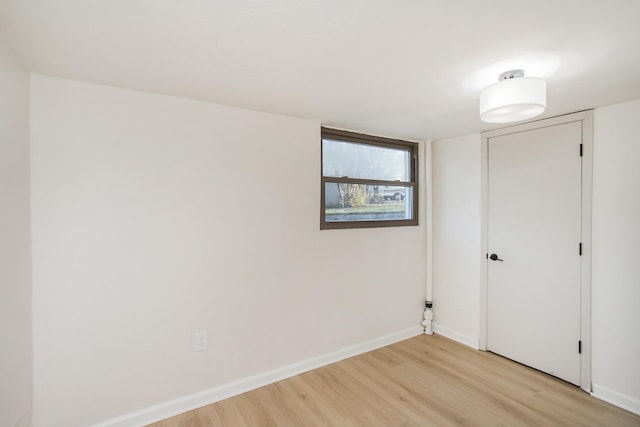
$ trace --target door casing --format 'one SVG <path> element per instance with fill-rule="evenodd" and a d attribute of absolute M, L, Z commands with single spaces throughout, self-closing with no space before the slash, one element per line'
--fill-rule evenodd
<path fill-rule="evenodd" d="M 579 112 L 507 127 L 482 133 L 481 151 L 482 155 L 481 225 L 481 253 L 480 302 L 480 317 L 479 346 L 481 350 L 487 350 L 488 280 L 487 270 L 488 238 L 488 138 L 572 122 L 580 122 L 582 131 L 582 190 L 581 215 L 582 219 L 581 234 L 582 247 L 580 287 L 581 298 L 580 305 L 580 330 L 582 345 L 582 352 L 580 356 L 580 388 L 587 392 L 592 393 L 591 378 L 591 260 L 592 253 L 591 234 L 592 191 L 593 125 L 593 110 Z"/>

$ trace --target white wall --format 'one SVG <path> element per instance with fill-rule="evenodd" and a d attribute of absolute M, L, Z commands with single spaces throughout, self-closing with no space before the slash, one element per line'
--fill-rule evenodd
<path fill-rule="evenodd" d="M 0 39 L 0 426 L 29 425 L 32 405 L 32 341 L 31 298 L 31 258 L 30 235 L 29 172 L 29 77 L 27 72 L 21 68 L 12 54 Z"/>
<path fill-rule="evenodd" d="M 193 101 L 33 75 L 31 87 L 34 322 L 34 423 L 38 426 L 87 425 L 264 372 L 390 334 L 418 334 L 424 297 L 425 227 L 319 231 L 320 163 L 320 123 Z M 208 330 L 209 351 L 192 352 L 192 333 Z"/>
<path fill-rule="evenodd" d="M 480 274 L 481 250 L 480 246 L 481 232 L 480 206 L 481 200 L 481 166 L 480 162 L 481 138 L 479 133 L 467 136 L 437 141 L 432 143 L 433 215 L 433 269 L 434 331 L 474 347 L 478 348 Z"/>
<path fill-rule="evenodd" d="M 640 168 L 638 164 L 640 157 L 640 99 L 632 102 L 596 109 L 594 117 L 594 165 L 593 220 L 592 311 L 592 333 L 593 347 L 592 362 L 594 395 L 622 404 L 640 414 L 640 308 L 638 304 L 640 300 Z"/>

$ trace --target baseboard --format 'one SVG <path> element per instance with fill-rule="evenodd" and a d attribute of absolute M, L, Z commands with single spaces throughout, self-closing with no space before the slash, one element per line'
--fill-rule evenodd
<path fill-rule="evenodd" d="M 601 385 L 593 384 L 593 389 L 592 396 L 634 413 L 640 416 L 640 400 L 630 396 L 623 394 Z"/>
<path fill-rule="evenodd" d="M 317 368 L 413 337 L 422 334 L 424 329 L 420 326 L 416 326 L 339 350 L 249 377 L 230 383 L 176 399 L 132 413 L 104 421 L 94 425 L 93 427 L 124 427 L 143 426 L 246 392 L 299 374 Z"/>
<path fill-rule="evenodd" d="M 462 334 L 453 330 L 440 325 L 433 323 L 433 331 L 436 333 L 475 349 L 479 349 L 479 339 Z"/>

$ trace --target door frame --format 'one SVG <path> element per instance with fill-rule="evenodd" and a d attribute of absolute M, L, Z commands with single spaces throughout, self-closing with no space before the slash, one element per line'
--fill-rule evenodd
<path fill-rule="evenodd" d="M 591 376 L 591 271 L 592 249 L 591 229 L 592 215 L 593 137 L 593 109 L 493 130 L 482 133 L 481 150 L 482 155 L 481 164 L 482 181 L 481 194 L 481 243 L 480 302 L 480 317 L 479 346 L 480 350 L 487 351 L 488 303 L 488 261 L 486 257 L 488 253 L 488 144 L 489 138 L 573 122 L 581 122 L 582 136 L 582 145 L 581 231 L 582 243 L 580 295 L 580 333 L 582 344 L 582 351 L 580 357 L 580 388 L 589 393 L 592 393 Z"/>

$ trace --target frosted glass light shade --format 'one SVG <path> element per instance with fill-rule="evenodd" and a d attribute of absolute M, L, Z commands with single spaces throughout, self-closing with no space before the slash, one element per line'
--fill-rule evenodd
<path fill-rule="evenodd" d="M 546 82 L 542 79 L 526 77 L 519 77 L 517 78 L 505 79 L 487 87 L 480 94 L 480 117 L 482 121 L 493 123 L 505 123 L 525 120 L 536 116 L 544 112 L 546 105 Z"/>

